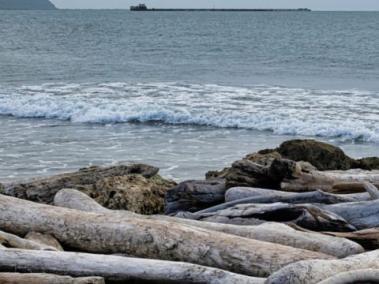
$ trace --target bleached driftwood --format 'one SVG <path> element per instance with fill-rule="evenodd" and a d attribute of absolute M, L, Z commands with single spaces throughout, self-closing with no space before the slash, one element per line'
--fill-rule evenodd
<path fill-rule="evenodd" d="M 34 241 L 21 238 L 15 235 L 0 231 L 0 244 L 5 247 L 18 248 L 22 249 L 39 250 L 56 250 L 56 248 L 55 247 L 44 244 L 39 243 Z"/>
<path fill-rule="evenodd" d="M 345 195 L 341 195 L 333 194 L 321 191 L 317 191 L 296 193 L 283 192 L 274 190 L 262 189 L 258 189 L 258 193 L 257 196 L 249 197 L 241 199 L 238 199 L 228 202 L 212 207 L 196 212 L 198 214 L 214 212 L 219 210 L 223 210 L 239 204 L 260 203 L 274 203 L 278 202 L 294 204 L 310 203 L 331 204 L 359 201 L 362 200 L 369 200 L 370 196 L 368 193 L 364 194 L 350 194 L 354 196 Z M 265 193 L 261 195 L 258 195 L 262 191 L 267 191 L 270 193 Z M 249 189 L 252 194 L 255 189 Z M 375 195 L 377 194 L 373 191 L 370 191 Z M 229 196 L 230 199 L 230 193 Z"/>
<path fill-rule="evenodd" d="M 63 251 L 63 249 L 59 242 L 52 236 L 51 235 L 43 234 L 36 232 L 29 232 L 25 237 L 26 240 L 30 240 L 40 244 L 43 245 L 55 248 L 58 251 Z"/>
<path fill-rule="evenodd" d="M 300 192 L 320 190 L 333 193 L 351 193 L 364 192 L 365 190 L 363 183 L 365 182 L 369 182 L 379 187 L 379 170 L 369 171 L 354 169 L 355 170 L 341 171 L 323 171 L 299 172 L 295 179 L 285 179 L 281 184 L 281 189 L 287 191 Z"/>
<path fill-rule="evenodd" d="M 62 276 L 50 274 L 40 273 L 42 274 L 31 273 L 27 273 L 23 274 L 19 273 L 0 273 L 0 283 L 5 284 L 105 284 L 104 278 L 98 277 L 89 277 L 73 278 L 69 276 Z"/>
<path fill-rule="evenodd" d="M 361 270 L 354 270 L 346 272 L 340 273 L 327 279 L 320 282 L 317 284 L 338 284 L 359 283 L 378 283 L 379 281 L 379 269 L 365 269 Z"/>
<path fill-rule="evenodd" d="M 265 280 L 261 278 L 250 277 L 212 268 L 187 263 L 123 257 L 117 256 L 90 254 L 85 253 L 34 251 L 9 249 L 0 251 L 0 271 L 47 273 L 60 274 L 75 276 L 90 276 L 94 275 L 103 277 L 107 280 L 117 280 L 121 281 L 136 280 L 173 281 L 169 283 L 208 283 L 212 284 L 231 283 L 262 284 Z"/>
<path fill-rule="evenodd" d="M 353 270 L 370 269 L 379 269 L 379 250 L 374 251 L 357 255 L 338 260 L 318 260 L 302 261 L 289 265 L 273 274 L 269 277 L 266 283 L 269 284 L 310 284 L 317 283 L 337 274 Z"/>
<path fill-rule="evenodd" d="M 338 257 L 342 257 L 363 252 L 363 248 L 356 243 L 343 238 L 334 238 L 317 233 L 309 232 L 301 232 L 293 229 L 287 225 L 276 223 L 267 223 L 256 226 L 241 226 L 213 223 L 185 219 L 166 216 L 138 216 L 149 219 L 170 221 L 211 230 L 253 239 L 285 245 L 308 250 L 317 251 Z M 135 214 L 127 211 L 114 211 L 103 207 L 94 200 L 82 192 L 72 189 L 63 189 L 57 193 L 54 199 L 54 204 L 58 206 L 90 212 L 109 212 L 113 214 L 126 215 Z"/>
<path fill-rule="evenodd" d="M 78 250 L 97 253 L 124 253 L 138 257 L 189 262 L 254 276 L 266 276 L 286 265 L 293 262 L 308 259 L 330 259 L 334 257 L 320 253 L 225 234 L 203 229 L 162 220 L 147 220 L 136 215 L 128 216 L 119 216 L 109 213 L 89 213 L 81 211 L 40 204 L 7 196 L 0 195 L 0 229 L 17 234 L 25 234 L 30 231 L 53 234 L 62 244 Z"/>

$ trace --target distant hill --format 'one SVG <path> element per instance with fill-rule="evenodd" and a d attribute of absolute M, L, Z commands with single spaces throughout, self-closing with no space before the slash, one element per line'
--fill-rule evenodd
<path fill-rule="evenodd" d="M 48 0 L 0 0 L 0 10 L 53 10 L 57 8 Z"/>

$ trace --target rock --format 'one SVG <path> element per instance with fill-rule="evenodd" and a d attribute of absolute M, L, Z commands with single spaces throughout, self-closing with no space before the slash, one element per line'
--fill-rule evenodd
<path fill-rule="evenodd" d="M 163 213 L 165 191 L 176 185 L 176 183 L 162 178 L 157 174 L 159 170 L 158 168 L 142 164 L 133 164 L 128 166 L 123 165 L 104 168 L 96 166 L 82 169 L 76 172 L 57 175 L 46 178 L 36 179 L 29 182 L 9 185 L 5 187 L 4 193 L 15 197 L 48 204 L 52 203 L 55 195 L 58 191 L 64 188 L 75 188 L 85 193 L 95 199 L 102 205 L 111 209 L 123 209 L 148 214 Z"/>
<path fill-rule="evenodd" d="M 226 191 L 225 184 L 224 180 L 220 179 L 210 179 L 212 180 L 200 181 L 186 181 L 181 183 L 175 187 L 167 191 L 165 199 L 166 210 L 165 211 L 166 214 L 172 214 L 180 211 L 184 211 L 195 212 L 221 203 L 225 201 L 224 196 Z"/>
<path fill-rule="evenodd" d="M 293 178 L 295 173 L 299 170 L 296 162 L 286 159 L 270 158 L 270 160 L 266 160 L 263 164 L 259 164 L 247 159 L 241 160 L 234 163 L 225 176 L 226 184 L 227 189 L 234 187 L 258 187 L 275 189 L 279 189 L 282 180 L 286 178 L 289 179 Z"/>
<path fill-rule="evenodd" d="M 364 158 L 356 160 L 355 167 L 360 168 L 367 170 L 372 170 L 379 169 L 379 157 L 366 157 L 368 158 Z"/>
<path fill-rule="evenodd" d="M 90 196 L 103 206 L 110 209 L 119 209 L 126 210 L 141 214 L 156 214 L 163 213 L 165 202 L 164 200 L 167 190 L 175 186 L 177 183 L 164 179 L 157 175 L 149 179 L 137 174 L 133 174 L 131 175 L 111 177 L 103 179 L 96 183 L 96 191 L 91 191 Z"/>
<path fill-rule="evenodd" d="M 313 140 L 291 140 L 283 143 L 275 150 L 279 153 L 284 157 L 296 161 L 304 161 L 308 162 L 320 170 L 347 170 L 353 168 L 355 164 L 355 160 L 349 157 L 339 148 L 335 146 L 325 143 Z"/>

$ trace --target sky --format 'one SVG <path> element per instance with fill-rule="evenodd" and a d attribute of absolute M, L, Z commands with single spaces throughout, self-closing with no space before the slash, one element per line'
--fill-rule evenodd
<path fill-rule="evenodd" d="M 132 5 L 140 3 L 144 3 L 152 8 L 304 8 L 309 8 L 315 10 L 379 10 L 379 0 L 51 0 L 58 8 L 83 9 L 113 9 L 117 8 L 121 9 L 125 8 L 127 9 Z"/>

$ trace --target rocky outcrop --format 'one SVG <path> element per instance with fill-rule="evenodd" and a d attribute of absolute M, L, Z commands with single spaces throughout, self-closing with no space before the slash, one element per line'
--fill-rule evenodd
<path fill-rule="evenodd" d="M 148 214 L 163 213 L 164 207 L 164 196 L 166 191 L 170 188 L 174 187 L 176 183 L 162 178 L 157 174 L 159 170 L 158 168 L 142 164 L 134 164 L 126 166 L 124 165 L 104 168 L 98 167 L 91 167 L 82 169 L 76 172 L 58 175 L 46 178 L 38 179 L 25 183 L 14 184 L 6 186 L 4 190 L 5 194 L 21 198 L 48 204 L 52 203 L 55 195 L 58 191 L 64 188 L 75 188 L 85 193 L 98 201 L 102 205 L 111 209 L 121 209 L 128 210 L 143 214 Z"/>
<path fill-rule="evenodd" d="M 165 211 L 166 214 L 172 214 L 181 211 L 195 212 L 203 209 L 209 207 L 219 204 L 225 201 L 224 196 L 226 190 L 225 183 L 222 179 L 213 179 L 205 181 L 189 181 L 183 182 L 171 189 L 167 191 L 165 199 L 166 210 Z"/>

